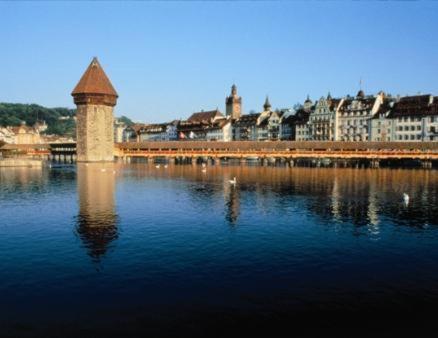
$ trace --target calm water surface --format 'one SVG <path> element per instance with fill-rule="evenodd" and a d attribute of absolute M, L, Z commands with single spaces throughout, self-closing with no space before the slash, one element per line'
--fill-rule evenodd
<path fill-rule="evenodd" d="M 37 169 L 0 169 L 0 337 L 119 336 L 230 336 L 230 334 L 276 336 L 286 332 L 285 336 L 324 336 L 329 332 L 347 336 L 396 334 L 406 329 L 425 336 L 438 306 L 438 171 L 284 168 L 237 166 L 211 166 L 203 174 L 199 166 L 173 166 L 156 168 L 147 164 L 90 165 Z M 409 206 L 402 202 L 403 191 L 410 195 Z M 235 176 L 238 183 L 233 187 L 228 180 Z"/>

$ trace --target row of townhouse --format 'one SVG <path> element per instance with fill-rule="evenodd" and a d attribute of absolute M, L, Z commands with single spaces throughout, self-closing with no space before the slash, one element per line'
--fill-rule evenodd
<path fill-rule="evenodd" d="M 438 98 L 431 95 L 419 95 L 415 96 L 402 97 L 397 100 L 386 99 L 375 116 L 371 120 L 372 141 L 438 141 Z"/>
<path fill-rule="evenodd" d="M 14 126 L 0 127 L 0 141 L 10 144 L 40 144 L 51 143 L 70 142 L 74 142 L 73 138 L 69 137 L 65 137 L 57 135 L 52 135 L 42 134 L 42 132 L 46 131 L 48 127 L 45 122 L 39 121 L 32 126 L 27 126 L 24 122 L 19 126 Z"/>
<path fill-rule="evenodd" d="M 438 98 L 431 95 L 421 95 L 401 97 L 393 97 L 380 92 L 376 95 L 366 95 L 362 89 L 353 97 L 334 98 L 329 94 L 313 103 L 309 96 L 298 109 L 273 110 L 267 96 L 261 112 L 241 115 L 242 110 L 241 106 L 242 100 L 237 94 L 237 87 L 233 84 L 230 96 L 226 96 L 226 115 L 224 116 L 218 109 L 193 113 L 187 120 L 175 121 L 163 124 L 135 125 L 125 130 L 124 141 L 180 140 L 239 141 L 295 140 L 300 141 L 422 141 L 438 141 Z"/>
<path fill-rule="evenodd" d="M 295 140 L 354 141 L 438 141 L 438 98 L 431 95 L 420 95 L 401 97 L 386 96 L 382 91 L 374 96 L 366 96 L 362 90 L 354 97 L 349 96 L 339 99 L 332 99 L 330 94 L 326 97 L 322 97 L 314 104 L 308 99 L 303 106 L 291 120 L 295 127 Z"/>
<path fill-rule="evenodd" d="M 40 136 L 40 130 L 37 125 L 31 127 L 26 125 L 23 123 L 19 126 L 14 126 L 0 127 L 0 141 L 10 144 L 37 144 L 45 142 L 41 134 Z"/>

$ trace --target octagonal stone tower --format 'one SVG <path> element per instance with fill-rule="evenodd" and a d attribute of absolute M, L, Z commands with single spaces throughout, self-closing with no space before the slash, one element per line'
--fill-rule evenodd
<path fill-rule="evenodd" d="M 93 162 L 114 161 L 114 155 L 113 107 L 116 105 L 118 95 L 99 63 L 97 58 L 93 58 L 91 63 L 83 75 L 71 94 L 77 107 L 77 162 Z"/>

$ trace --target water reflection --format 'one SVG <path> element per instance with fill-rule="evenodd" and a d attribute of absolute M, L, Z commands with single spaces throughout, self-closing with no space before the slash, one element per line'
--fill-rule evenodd
<path fill-rule="evenodd" d="M 40 167 L 33 167 L 29 168 L 25 167 L 13 167 L 9 168 L 0 168 L 0 184 L 2 193 L 18 193 L 16 192 L 30 193 L 35 191 L 39 191 L 47 184 L 48 178 L 47 171 Z"/>
<path fill-rule="evenodd" d="M 351 227 L 353 235 L 364 235 L 379 239 L 384 224 L 389 220 L 398 225 L 419 228 L 437 224 L 438 208 L 438 174 L 435 170 L 373 169 L 323 168 L 284 168 L 245 166 L 208 166 L 204 174 L 201 166 L 181 165 L 171 165 L 167 168 L 156 169 L 154 165 L 132 164 L 124 167 L 137 179 L 157 179 L 172 180 L 176 185 L 185 189 L 189 198 L 188 204 L 202 205 L 206 209 L 215 208 L 222 196 L 224 201 L 220 205 L 226 223 L 235 225 L 241 222 L 243 211 L 250 206 L 252 215 L 257 214 L 262 217 L 280 210 L 285 211 L 298 205 L 300 211 L 317 218 L 324 224 L 334 228 Z M 403 192 L 408 193 L 411 198 L 408 207 L 403 204 Z M 238 184 L 233 188 L 227 181 L 236 176 Z"/>
<path fill-rule="evenodd" d="M 94 260 L 99 261 L 101 257 L 105 255 L 114 240 L 118 237 L 117 224 L 117 216 L 115 212 L 115 200 L 114 196 L 115 180 L 115 169 L 113 164 L 100 164 L 102 163 L 90 164 L 81 163 L 77 165 L 77 178 L 79 202 L 79 214 L 77 218 L 77 232 L 89 254 Z"/>
<path fill-rule="evenodd" d="M 240 212 L 240 204 L 239 187 L 235 185 L 231 185 L 226 179 L 224 186 L 225 208 L 226 208 L 225 217 L 229 224 L 235 225 L 239 216 Z"/>

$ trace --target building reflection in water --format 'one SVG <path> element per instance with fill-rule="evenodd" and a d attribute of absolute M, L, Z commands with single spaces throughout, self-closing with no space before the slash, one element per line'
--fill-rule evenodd
<path fill-rule="evenodd" d="M 240 212 L 240 204 L 239 187 L 235 185 L 230 184 L 228 178 L 224 182 L 224 186 L 225 212 L 225 218 L 231 225 L 235 225 L 239 216 Z"/>
<path fill-rule="evenodd" d="M 101 164 L 103 163 L 78 163 L 77 168 L 77 178 L 79 202 L 79 214 L 77 220 L 77 232 L 89 254 L 94 260 L 99 261 L 105 254 L 111 246 L 112 242 L 118 237 L 117 226 L 117 216 L 115 212 L 115 200 L 114 196 L 115 182 L 115 171 L 113 163 Z"/>

